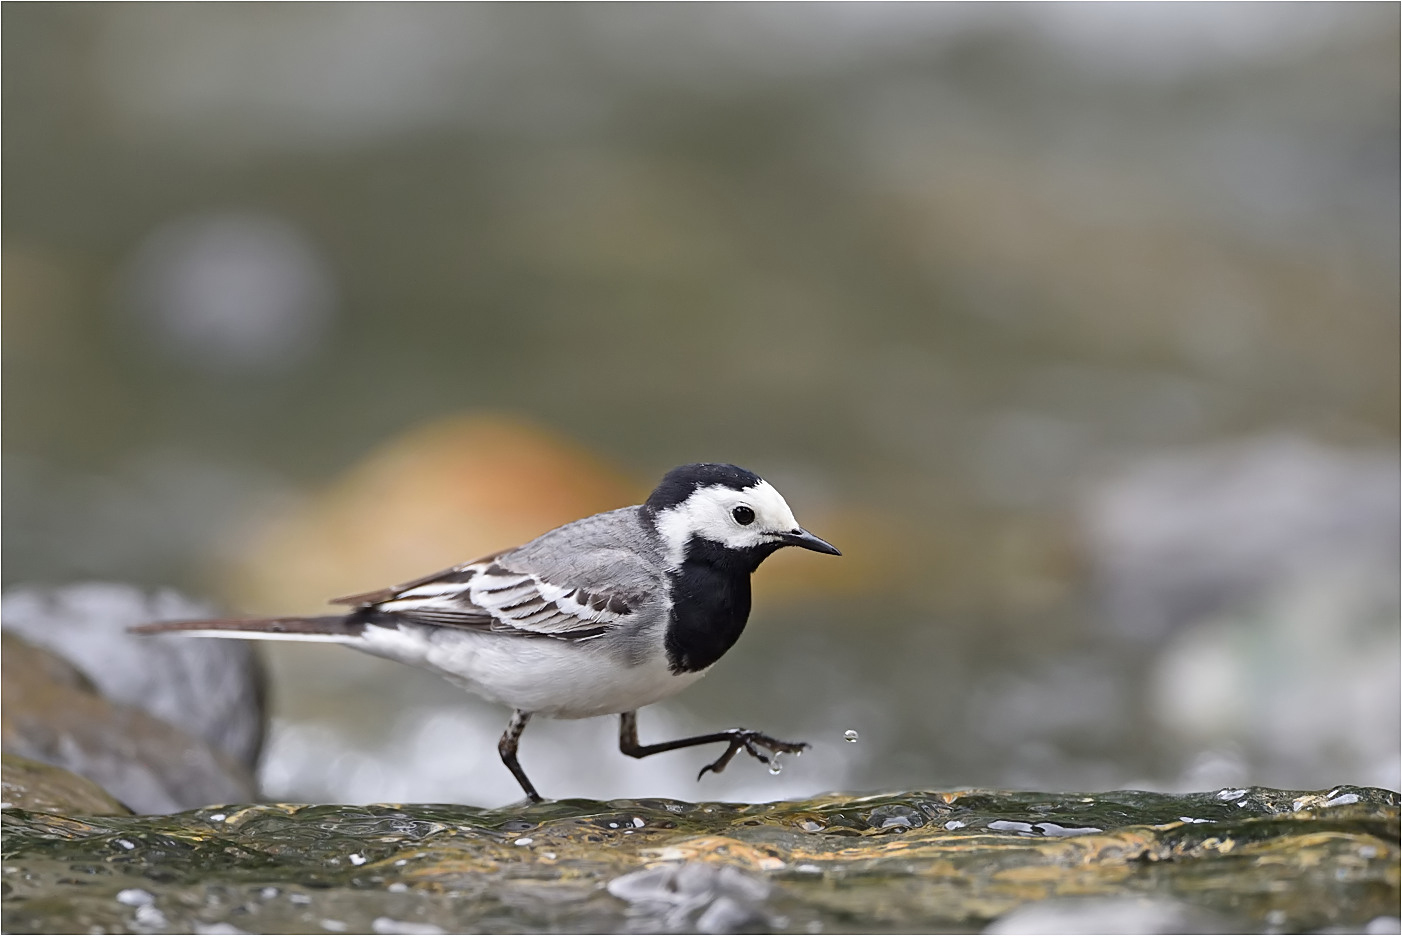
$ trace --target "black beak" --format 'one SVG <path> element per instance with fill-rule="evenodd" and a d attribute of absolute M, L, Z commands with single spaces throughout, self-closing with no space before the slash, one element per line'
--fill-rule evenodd
<path fill-rule="evenodd" d="M 779 539 L 785 545 L 796 546 L 817 552 L 837 556 L 841 555 L 839 550 L 820 538 L 802 529 L 798 529 L 792 532 L 780 534 Z"/>

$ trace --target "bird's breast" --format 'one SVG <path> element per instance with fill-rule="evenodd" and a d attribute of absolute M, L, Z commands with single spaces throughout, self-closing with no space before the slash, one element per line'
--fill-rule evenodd
<path fill-rule="evenodd" d="M 711 666 L 734 645 L 743 631 L 749 615 L 751 602 L 749 573 L 707 563 L 687 561 L 672 576 L 672 607 L 665 635 L 665 646 L 669 668 L 675 673 L 699 672 Z"/>

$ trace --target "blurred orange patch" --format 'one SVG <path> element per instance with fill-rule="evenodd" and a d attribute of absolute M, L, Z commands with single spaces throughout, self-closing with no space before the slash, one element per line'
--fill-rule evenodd
<path fill-rule="evenodd" d="M 524 542 L 573 519 L 639 502 L 648 492 L 582 448 L 523 420 L 495 415 L 470 415 L 431 422 L 385 443 L 293 513 L 256 522 L 239 560 L 224 579 L 228 596 L 239 610 L 251 613 L 302 613 L 318 611 L 331 596 L 393 584 Z"/>

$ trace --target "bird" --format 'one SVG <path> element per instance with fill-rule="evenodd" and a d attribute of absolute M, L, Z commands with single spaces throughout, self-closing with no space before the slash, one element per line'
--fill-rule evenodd
<path fill-rule="evenodd" d="M 726 743 L 725 751 L 697 774 L 721 773 L 741 750 L 767 765 L 781 753 L 799 754 L 808 744 L 780 740 L 753 729 L 735 728 L 653 744 L 639 743 L 636 710 L 671 696 L 699 680 L 739 640 L 751 611 L 751 576 L 769 555 L 790 546 L 839 557 L 840 550 L 801 527 L 783 496 L 758 474 L 731 464 L 696 463 L 670 469 L 643 503 L 597 514 L 553 529 L 527 543 L 387 588 L 330 600 L 350 610 L 332 615 L 153 622 L 131 629 L 140 635 L 179 632 L 203 637 L 330 642 L 427 669 L 512 712 L 498 745 L 499 756 L 532 803 L 543 800 L 517 759 L 520 737 L 532 716 L 572 719 L 619 714 L 619 749 L 637 759 L 693 746 Z"/>

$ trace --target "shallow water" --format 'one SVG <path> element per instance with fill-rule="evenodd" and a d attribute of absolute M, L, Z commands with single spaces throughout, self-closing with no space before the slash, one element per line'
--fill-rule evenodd
<path fill-rule="evenodd" d="M 209 808 L 168 816 L 74 818 L 12 809 L 4 812 L 3 928 L 8 932 L 634 932 L 677 931 L 884 932 L 974 930 L 1019 906 L 1048 898 L 1168 898 L 1240 931 L 1290 932 L 1362 925 L 1395 914 L 1399 897 L 1399 794 L 1373 788 L 1341 787 L 1312 794 L 1253 787 L 1180 796 L 1129 791 L 1086 795 L 983 791 L 902 793 L 859 797 L 836 794 L 804 800 L 752 806 L 667 800 L 561 801 L 488 810 L 446 805 L 379 806 L 267 805 Z"/>

